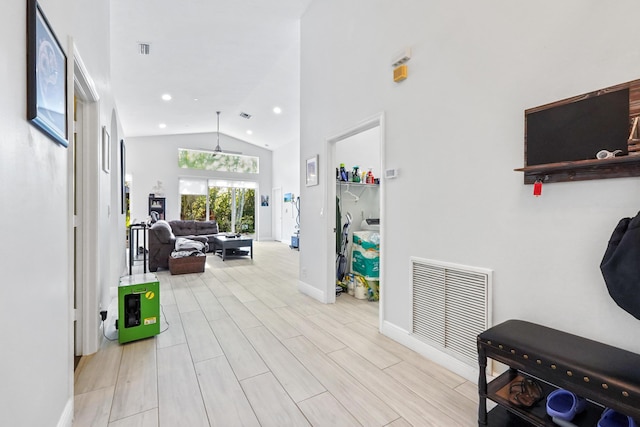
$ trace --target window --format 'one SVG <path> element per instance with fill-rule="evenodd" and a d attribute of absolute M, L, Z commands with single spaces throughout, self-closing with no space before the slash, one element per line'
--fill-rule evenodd
<path fill-rule="evenodd" d="M 217 221 L 220 232 L 238 232 L 252 235 L 255 231 L 255 182 L 220 180 L 188 179 L 180 179 L 181 211 L 181 219 L 203 220 L 208 219 Z"/>
<path fill-rule="evenodd" d="M 207 180 L 189 179 L 179 179 L 179 192 L 181 199 L 180 220 L 205 220 L 207 217 L 208 208 L 207 197 Z"/>
<path fill-rule="evenodd" d="M 178 165 L 182 168 L 229 172 L 233 172 L 259 174 L 259 157 L 245 155 L 186 149 L 178 149 Z"/>

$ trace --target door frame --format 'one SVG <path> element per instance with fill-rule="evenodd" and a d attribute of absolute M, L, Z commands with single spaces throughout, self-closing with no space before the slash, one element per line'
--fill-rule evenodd
<path fill-rule="evenodd" d="M 283 212 L 284 204 L 283 200 L 282 187 L 276 187 L 272 189 L 272 196 L 271 194 L 273 210 L 272 211 L 272 237 L 274 241 L 278 241 L 282 242 L 283 236 Z M 279 234 L 275 232 L 279 229 Z"/>
<path fill-rule="evenodd" d="M 81 116 L 82 128 L 78 134 L 78 141 L 73 141 L 74 149 L 68 151 L 69 163 L 69 217 L 73 219 L 70 231 L 70 252 L 69 257 L 71 265 L 70 278 L 72 285 L 71 298 L 77 300 L 71 305 L 72 315 L 75 321 L 75 334 L 74 355 L 87 355 L 97 352 L 99 345 L 99 304 L 98 300 L 99 282 L 98 223 L 99 189 L 99 163 L 100 121 L 99 96 L 94 83 L 73 40 L 70 37 L 70 50 L 73 54 L 73 81 L 69 86 L 69 91 L 79 99 L 79 110 L 75 113 Z M 74 191 L 78 192 L 79 205 L 74 213 Z M 75 173 L 79 177 L 80 187 L 74 189 Z M 74 150 L 77 152 L 74 165 Z M 74 227 L 76 231 L 74 238 Z"/>
<path fill-rule="evenodd" d="M 326 225 L 326 254 L 325 259 L 327 260 L 325 272 L 327 279 L 325 291 L 325 303 L 335 303 L 335 294 L 336 280 L 335 245 L 329 243 L 335 241 L 336 199 L 335 171 L 336 159 L 336 143 L 368 130 L 379 127 L 381 169 L 383 173 L 386 168 L 385 149 L 385 112 L 380 112 L 325 140 L 326 157 L 328 161 L 324 162 L 326 193 L 325 207 L 327 205 L 327 213 L 325 217 Z M 380 248 L 380 288 L 379 311 L 379 329 L 382 329 L 385 295 L 385 281 L 384 270 L 386 247 L 386 240 L 385 235 L 386 226 L 385 204 L 386 199 L 384 178 L 380 176 L 380 235 L 381 239 Z"/>

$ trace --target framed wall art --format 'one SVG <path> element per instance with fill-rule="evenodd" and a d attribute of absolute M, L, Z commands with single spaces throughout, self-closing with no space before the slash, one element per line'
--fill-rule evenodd
<path fill-rule="evenodd" d="M 306 186 L 313 186 L 318 185 L 318 154 L 306 160 Z"/>
<path fill-rule="evenodd" d="M 110 144 L 110 136 L 105 125 L 102 128 L 102 170 L 106 173 L 110 173 L 111 158 L 110 160 L 111 155 Z"/>
<path fill-rule="evenodd" d="M 126 151 L 125 142 L 123 138 L 120 142 L 120 182 L 121 186 L 120 190 L 121 200 L 121 213 L 124 214 L 126 213 Z"/>
<path fill-rule="evenodd" d="M 37 0 L 27 0 L 27 7 L 27 99 L 27 117 L 30 122 L 53 140 L 66 147 L 68 146 L 67 93 L 67 59 L 62 47 L 40 7 Z"/>

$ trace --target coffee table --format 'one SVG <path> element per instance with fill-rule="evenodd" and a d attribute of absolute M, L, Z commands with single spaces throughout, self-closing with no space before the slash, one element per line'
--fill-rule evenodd
<path fill-rule="evenodd" d="M 250 255 L 251 259 L 253 259 L 253 239 L 245 236 L 229 235 L 221 235 L 223 234 L 214 236 L 214 252 L 222 257 L 222 260 L 225 261 L 226 257 L 231 255 L 236 256 L 241 256 Z M 247 254 L 234 253 L 234 250 L 239 248 L 249 248 L 249 253 Z"/>

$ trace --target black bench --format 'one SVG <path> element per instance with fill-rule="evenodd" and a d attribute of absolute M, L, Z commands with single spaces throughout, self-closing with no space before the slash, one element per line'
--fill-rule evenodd
<path fill-rule="evenodd" d="M 510 320 L 484 331 L 478 337 L 479 371 L 479 425 L 487 425 L 486 397 L 494 400 L 522 418 L 528 419 L 529 412 L 520 408 L 510 407 L 493 396 L 491 384 L 487 385 L 486 376 L 487 357 L 508 365 L 511 369 L 493 382 L 498 384 L 492 388 L 505 384 L 519 372 L 539 379 L 547 383 L 546 391 L 556 388 L 563 388 L 599 404 L 640 420 L 640 355 L 588 339 L 525 321 L 517 320 Z M 538 405 L 537 411 L 544 410 L 544 399 Z M 594 406 L 600 412 L 601 407 Z"/>

